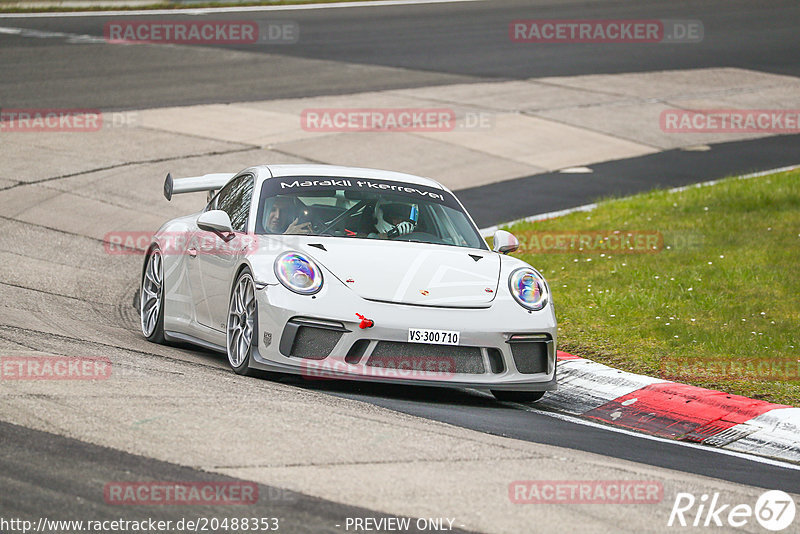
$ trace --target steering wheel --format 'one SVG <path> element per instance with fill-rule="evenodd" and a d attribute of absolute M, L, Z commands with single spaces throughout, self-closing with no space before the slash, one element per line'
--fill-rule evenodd
<path fill-rule="evenodd" d="M 314 233 L 318 233 L 321 229 L 325 228 L 326 224 L 323 220 L 312 214 L 310 209 L 305 209 L 298 218 L 298 224 L 301 224 L 307 222 L 311 223 L 311 228 Z"/>

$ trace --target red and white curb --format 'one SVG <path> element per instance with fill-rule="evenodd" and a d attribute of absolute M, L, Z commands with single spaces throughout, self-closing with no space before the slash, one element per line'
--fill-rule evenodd
<path fill-rule="evenodd" d="M 800 462 L 800 408 L 767 402 L 618 370 L 596 362 L 558 351 L 558 391 L 548 393 L 537 405 L 597 422 L 664 438 L 691 442 L 793 462 Z"/>

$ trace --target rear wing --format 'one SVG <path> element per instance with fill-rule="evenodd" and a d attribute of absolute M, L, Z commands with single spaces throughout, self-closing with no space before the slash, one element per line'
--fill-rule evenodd
<path fill-rule="evenodd" d="M 209 191 L 209 199 L 213 194 L 213 192 L 220 189 L 232 178 L 237 174 L 233 173 L 223 173 L 207 174 L 202 176 L 173 179 L 170 172 L 168 173 L 164 183 L 164 196 L 169 202 L 174 194 L 178 194 L 202 191 Z"/>

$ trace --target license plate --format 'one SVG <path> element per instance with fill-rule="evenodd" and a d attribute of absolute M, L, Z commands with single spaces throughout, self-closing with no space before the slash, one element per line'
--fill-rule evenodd
<path fill-rule="evenodd" d="M 409 328 L 408 341 L 414 343 L 440 344 L 445 345 L 459 345 L 460 337 L 460 332 L 455 331 L 435 330 L 427 329 Z"/>

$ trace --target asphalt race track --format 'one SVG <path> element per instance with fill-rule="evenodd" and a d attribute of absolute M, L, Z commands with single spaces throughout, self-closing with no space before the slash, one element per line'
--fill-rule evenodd
<path fill-rule="evenodd" d="M 472 81 L 700 68 L 714 66 L 752 68 L 771 73 L 799 75 L 795 35 L 799 14 L 797 4 L 789 0 L 758 4 L 741 0 L 690 1 L 677 6 L 668 2 L 483 2 L 413 6 L 246 13 L 248 21 L 289 20 L 299 23 L 303 36 L 296 45 L 260 47 L 249 61 L 207 63 L 202 53 L 167 48 L 142 50 L 108 46 L 91 54 L 83 53 L 87 45 L 63 46 L 62 39 L 42 38 L 19 39 L 0 33 L 0 52 L 3 64 L 16 67 L 5 71 L 0 97 L 6 105 L 50 107 L 88 106 L 109 109 L 132 109 L 204 103 L 285 98 Z M 588 49 L 580 44 L 547 45 L 532 51 L 508 41 L 508 22 L 531 18 L 616 18 L 634 19 L 697 19 L 703 21 L 707 37 L 702 47 L 675 44 L 644 48 L 628 44 L 605 44 Z M 119 17 L 45 18 L 2 18 L 3 26 L 102 37 L 104 23 Z M 242 14 L 214 14 L 214 20 L 242 19 Z M 342 73 L 342 63 L 359 65 L 361 69 Z M 171 16 L 159 15 L 151 19 L 169 20 Z"/>
<path fill-rule="evenodd" d="M 60 436 L 40 432 L 0 422 L 3 435 L 0 462 L 3 468 L 4 510 L 33 515 L 47 509 L 51 518 L 68 517 L 74 510 L 76 497 L 92 508 L 92 519 L 103 521 L 118 519 L 120 515 L 117 508 L 99 499 L 93 483 L 96 476 L 113 480 L 188 480 L 200 482 L 236 482 L 232 478 L 212 474 L 84 443 Z M 325 501 L 287 490 L 259 485 L 257 492 L 262 498 L 248 512 L 259 517 L 281 517 L 280 528 L 292 531 L 336 532 L 343 517 L 389 517 L 371 511 Z M 149 520 L 178 522 L 186 513 L 175 507 L 161 507 L 154 513 L 141 507 L 125 517 L 133 521 Z M 215 506 L 194 506 L 192 512 L 198 517 L 224 517 Z M 34 488 L 26 487 L 22 480 L 33 481 Z M 454 527 L 455 533 L 462 530 Z M 420 531 L 411 527 L 412 532 Z"/>
<path fill-rule="evenodd" d="M 141 256 L 107 254 L 102 236 L 117 226 L 155 230 L 163 221 L 197 208 L 200 196 L 190 194 L 167 205 L 160 192 L 164 171 L 177 167 L 187 174 L 239 169 L 278 154 L 298 162 L 298 155 L 200 135 L 169 135 L 147 128 L 106 142 L 28 133 L 8 144 L 0 131 L 0 355 L 48 354 L 110 358 L 115 370 L 108 381 L 0 383 L 0 517 L 83 519 L 278 516 L 285 532 L 343 532 L 346 517 L 455 518 L 453 530 L 489 532 L 552 531 L 573 520 L 577 532 L 667 532 L 666 521 L 677 492 L 722 493 L 733 502 L 753 502 L 766 488 L 800 493 L 800 467 L 580 424 L 532 406 L 498 403 L 484 393 L 308 381 L 291 377 L 242 378 L 231 373 L 223 356 L 190 347 L 155 346 L 142 339 L 134 304 L 141 271 Z M 103 37 L 103 25 L 118 15 L 0 17 L 0 108 L 97 108 L 108 112 L 305 98 L 552 77 L 655 72 L 665 70 L 733 68 L 791 77 L 800 77 L 800 52 L 797 46 L 800 6 L 797 2 L 694 1 L 691 2 L 473 2 L 195 15 L 215 20 L 296 21 L 302 30 L 298 44 L 266 46 L 120 46 L 88 40 Z M 580 175 L 550 171 L 462 187 L 457 192 L 481 227 L 589 203 L 601 197 L 682 185 L 799 163 L 800 135 L 777 135 L 708 143 L 708 150 L 671 149 L 591 164 L 591 183 Z M 508 41 L 508 22 L 523 18 L 690 19 L 703 21 L 706 37 L 702 45 L 564 44 L 525 48 Z M 517 479 L 613 480 L 658 479 L 665 489 L 662 504 L 624 508 L 625 524 L 613 505 L 529 507 L 508 503 L 508 484 Z M 102 488 L 111 480 L 255 481 L 262 499 L 245 511 L 217 506 L 120 507 L 104 502 Z M 180 15 L 136 15 L 138 21 Z M 761 531 L 752 523 L 741 531 Z"/>

